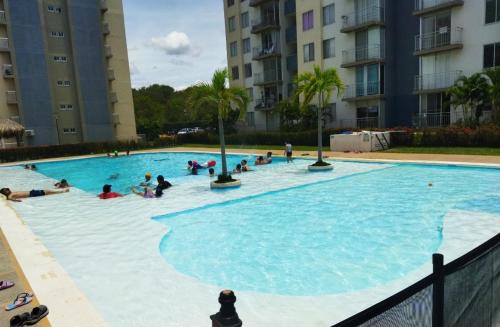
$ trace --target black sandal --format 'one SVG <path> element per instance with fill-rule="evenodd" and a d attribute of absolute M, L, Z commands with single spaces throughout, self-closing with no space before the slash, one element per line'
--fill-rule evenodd
<path fill-rule="evenodd" d="M 44 305 L 40 305 L 40 306 L 33 308 L 28 320 L 27 321 L 27 325 L 33 325 L 37 323 L 46 316 L 47 316 L 49 312 L 48 308 Z"/>
<path fill-rule="evenodd" d="M 10 327 L 20 327 L 25 326 L 27 322 L 30 317 L 30 314 L 27 312 L 21 313 L 23 314 L 13 316 L 10 320 Z"/>

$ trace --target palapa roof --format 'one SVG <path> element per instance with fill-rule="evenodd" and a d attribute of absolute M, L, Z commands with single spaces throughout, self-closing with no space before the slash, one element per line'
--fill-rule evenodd
<path fill-rule="evenodd" d="M 13 137 L 22 136 L 25 130 L 24 126 L 10 119 L 0 119 L 0 138 L 9 138 Z"/>

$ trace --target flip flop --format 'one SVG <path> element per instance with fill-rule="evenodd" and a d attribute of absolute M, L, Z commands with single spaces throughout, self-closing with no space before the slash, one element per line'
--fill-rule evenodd
<path fill-rule="evenodd" d="M 3 290 L 7 289 L 14 286 L 15 284 L 14 282 L 5 280 L 1 280 L 0 283 L 0 291 Z"/>
<path fill-rule="evenodd" d="M 23 313 L 22 314 L 13 316 L 10 320 L 10 327 L 20 327 L 25 326 L 27 322 L 30 317 L 30 314 L 27 312 Z"/>
<path fill-rule="evenodd" d="M 33 308 L 28 320 L 27 321 L 27 325 L 34 325 L 37 323 L 46 316 L 48 315 L 49 311 L 47 307 L 43 305 L 40 305 L 40 306 Z"/>
<path fill-rule="evenodd" d="M 32 300 L 33 294 L 31 293 L 21 293 L 17 295 L 15 300 L 11 303 L 7 305 L 6 304 L 5 310 L 8 311 L 12 310 L 27 304 L 31 302 Z"/>

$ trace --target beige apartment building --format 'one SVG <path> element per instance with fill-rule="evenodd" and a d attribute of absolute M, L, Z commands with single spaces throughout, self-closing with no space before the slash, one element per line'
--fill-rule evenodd
<path fill-rule="evenodd" d="M 0 82 L 0 118 L 7 118 L 18 122 L 25 127 L 24 145 L 43 145 L 122 140 L 132 140 L 136 138 L 136 130 L 124 22 L 122 0 L 0 0 L 0 65 L 4 75 Z M 15 140 L 5 140 L 3 146 L 15 146 Z"/>
<path fill-rule="evenodd" d="M 343 128 L 354 127 L 361 128 L 405 126 L 446 126 L 461 118 L 445 99 L 446 90 L 463 74 L 469 75 L 488 67 L 499 66 L 500 40 L 500 0 L 414 0 L 410 1 L 390 0 L 224 0 L 228 66 L 232 75 L 231 84 L 245 87 L 253 100 L 247 109 L 247 127 L 259 130 L 273 130 L 279 128 L 279 115 L 276 109 L 277 102 L 291 95 L 294 88 L 293 82 L 296 75 L 313 69 L 315 64 L 323 68 L 336 68 L 345 85 L 343 95 L 332 97 L 330 105 L 324 116 L 325 127 Z"/>

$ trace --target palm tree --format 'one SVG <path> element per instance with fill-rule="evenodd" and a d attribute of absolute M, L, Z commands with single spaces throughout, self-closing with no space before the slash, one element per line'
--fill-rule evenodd
<path fill-rule="evenodd" d="M 338 97 L 344 91 L 344 85 L 339 76 L 335 68 L 330 68 L 322 71 L 319 66 L 314 66 L 313 72 L 305 72 L 299 75 L 296 82 L 297 85 L 296 96 L 303 95 L 302 110 L 308 110 L 310 104 L 316 96 L 318 97 L 317 114 L 318 149 L 318 162 L 314 165 L 328 165 L 323 162 L 322 149 L 322 128 L 323 126 L 322 115 L 326 108 L 333 93 L 336 89 Z"/>
<path fill-rule="evenodd" d="M 213 75 L 211 83 L 199 83 L 193 87 L 188 101 L 191 105 L 199 107 L 216 106 L 218 110 L 218 128 L 222 161 L 222 173 L 219 177 L 218 181 L 223 183 L 231 180 L 227 167 L 223 120 L 227 118 L 230 112 L 234 110 L 239 111 L 240 115 L 244 114 L 248 100 L 248 96 L 245 89 L 238 87 L 228 87 L 229 74 L 227 69 L 218 69 Z"/>
<path fill-rule="evenodd" d="M 489 94 L 492 107 L 492 117 L 493 121 L 498 122 L 500 119 L 500 67 L 494 67 L 496 68 L 491 68 L 484 71 L 484 75 L 488 78 L 490 86 L 490 90 Z"/>
<path fill-rule="evenodd" d="M 455 106 L 462 108 L 463 121 L 466 126 L 472 126 L 479 123 L 480 112 L 476 110 L 483 107 L 488 100 L 490 87 L 488 79 L 482 73 L 475 73 L 469 77 L 465 76 L 461 76 L 455 83 L 455 85 L 448 90 L 448 94 L 452 97 L 450 103 Z"/>

